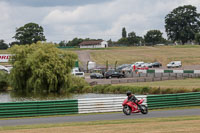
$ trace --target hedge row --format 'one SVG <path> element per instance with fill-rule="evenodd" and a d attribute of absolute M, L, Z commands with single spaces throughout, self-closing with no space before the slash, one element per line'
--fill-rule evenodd
<path fill-rule="evenodd" d="M 142 87 L 128 86 L 120 86 L 104 85 L 96 85 L 98 86 L 93 86 L 91 90 L 90 89 L 91 93 L 106 93 L 121 94 L 126 93 L 126 91 L 130 90 L 132 93 L 137 94 L 170 94 L 179 93 L 196 92 L 200 92 L 200 88 L 194 89 L 189 89 L 181 88 L 177 89 L 171 88 L 161 88 L 157 87 L 159 88 L 145 87 L 146 86 Z"/>

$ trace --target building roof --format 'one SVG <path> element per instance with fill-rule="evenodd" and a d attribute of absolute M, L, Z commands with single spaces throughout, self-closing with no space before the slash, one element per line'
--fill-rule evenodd
<path fill-rule="evenodd" d="M 104 40 L 92 40 L 90 41 L 84 41 L 79 44 L 80 45 L 100 45 L 100 43 Z"/>

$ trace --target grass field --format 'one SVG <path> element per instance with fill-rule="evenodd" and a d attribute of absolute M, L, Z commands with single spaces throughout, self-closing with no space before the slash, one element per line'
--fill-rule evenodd
<path fill-rule="evenodd" d="M 150 62 L 154 62 L 156 61 L 161 62 L 164 66 L 171 61 L 176 60 L 181 60 L 183 65 L 200 65 L 200 45 L 180 45 L 178 46 L 165 46 L 145 47 L 146 46 L 138 47 L 112 47 L 104 49 L 103 48 L 99 49 L 78 49 L 80 48 L 72 49 L 63 49 L 73 51 L 78 50 L 88 50 L 90 51 L 91 59 L 96 62 L 97 62 L 97 64 L 105 65 L 107 60 L 108 60 L 109 64 L 115 65 L 116 60 L 118 65 L 121 64 L 129 64 L 138 61 Z M 8 50 L 0 50 L 0 54 L 7 53 L 8 53 Z"/>
<path fill-rule="evenodd" d="M 200 63 L 200 46 L 198 45 L 186 45 L 182 46 L 165 46 L 145 47 L 120 47 L 107 49 L 103 50 L 99 50 L 91 51 L 91 59 L 99 64 L 105 65 L 105 64 L 108 59 L 109 64 L 115 64 L 116 60 L 119 64 L 129 64 L 138 61 L 150 62 L 154 62 L 156 61 L 161 62 L 164 66 L 170 62 L 171 61 L 178 60 L 182 61 L 183 66 L 184 65 L 199 65 Z"/>
<path fill-rule="evenodd" d="M 83 122 L 70 123 L 54 124 L 32 125 L 23 126 L 9 127 L 0 127 L 0 133 L 142 133 L 140 132 L 149 133 L 167 133 L 171 132 L 176 133 L 176 132 L 187 133 L 199 133 L 200 131 L 200 125 L 199 127 L 200 120 L 200 116 L 182 116 L 184 117 L 180 117 L 158 118 L 153 118 L 139 119 L 121 120 L 105 121 Z"/>
<path fill-rule="evenodd" d="M 175 80 L 168 80 L 164 81 L 150 82 L 140 82 L 134 83 L 118 84 L 114 85 L 117 86 L 119 85 L 124 86 L 122 85 L 126 86 L 142 86 L 153 87 L 151 88 L 155 87 L 158 88 L 159 86 L 162 90 L 163 87 L 163 89 L 167 88 L 182 89 L 193 89 L 200 88 L 200 79 L 198 78 L 194 78 L 196 79 L 191 79 Z"/>

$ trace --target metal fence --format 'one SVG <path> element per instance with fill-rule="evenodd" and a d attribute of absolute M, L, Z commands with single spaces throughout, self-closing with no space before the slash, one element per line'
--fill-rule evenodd
<path fill-rule="evenodd" d="M 49 101 L 27 102 L 16 102 L 4 103 L 0 103 L 0 118 L 17 117 L 41 116 L 50 115 L 76 114 L 81 113 L 86 113 L 105 112 L 109 112 L 122 111 L 122 103 L 126 97 L 125 96 L 123 97 L 119 97 L 97 98 L 90 98 L 74 100 L 65 100 Z M 149 109 L 153 109 L 164 108 L 173 107 L 194 106 L 200 106 L 200 92 L 193 92 L 191 93 L 167 94 L 163 95 L 136 95 L 137 99 L 141 99 L 141 98 L 145 100 L 143 104 L 148 106 Z"/>
<path fill-rule="evenodd" d="M 78 101 L 78 105 L 79 113 L 86 113 L 103 112 L 109 112 L 122 111 L 122 105 L 123 101 L 128 97 L 110 97 L 108 98 L 96 98 L 80 99 Z M 141 98 L 145 100 L 143 104 L 145 105 L 147 104 L 146 95 L 142 95 L 138 96 L 135 96 L 140 100 Z"/>
<path fill-rule="evenodd" d="M 78 100 L 64 100 L 60 101 L 48 101 L 30 102 L 18 102 L 4 103 L 0 103 L 0 116 L 1 118 L 6 117 L 19 117 L 36 116 L 55 115 L 70 114 L 74 114 L 78 113 Z"/>
<path fill-rule="evenodd" d="M 147 96 L 147 100 L 148 108 L 151 109 L 165 108 L 174 107 L 192 106 L 200 106 L 200 92 L 194 92 L 190 93 L 185 93 L 173 94 L 157 95 L 149 95 Z"/>

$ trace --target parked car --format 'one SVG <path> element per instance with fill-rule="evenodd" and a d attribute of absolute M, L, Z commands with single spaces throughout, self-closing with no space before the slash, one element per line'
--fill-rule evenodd
<path fill-rule="evenodd" d="M 145 63 L 141 61 L 140 62 L 136 62 L 132 65 L 136 65 L 134 66 L 139 67 L 143 64 Z"/>
<path fill-rule="evenodd" d="M 99 73 L 91 73 L 90 76 L 91 79 L 102 79 L 103 77 L 103 75 Z"/>
<path fill-rule="evenodd" d="M 155 62 L 151 64 L 150 67 L 154 67 L 152 68 L 157 67 L 161 67 L 162 65 L 162 64 L 158 62 Z"/>
<path fill-rule="evenodd" d="M 116 68 L 116 69 L 120 71 L 124 69 L 124 68 L 131 67 L 131 64 L 123 64 L 119 66 Z"/>
<path fill-rule="evenodd" d="M 126 76 L 124 74 L 116 71 L 111 70 L 105 73 L 105 78 L 111 78 L 115 77 L 120 78 L 124 78 Z"/>
<path fill-rule="evenodd" d="M 181 67 L 182 66 L 181 61 L 173 61 L 168 64 L 167 65 L 168 69 L 169 68 Z"/>
<path fill-rule="evenodd" d="M 148 68 L 152 67 L 152 63 L 144 63 L 140 65 L 142 66 L 140 67 L 148 67 Z"/>

